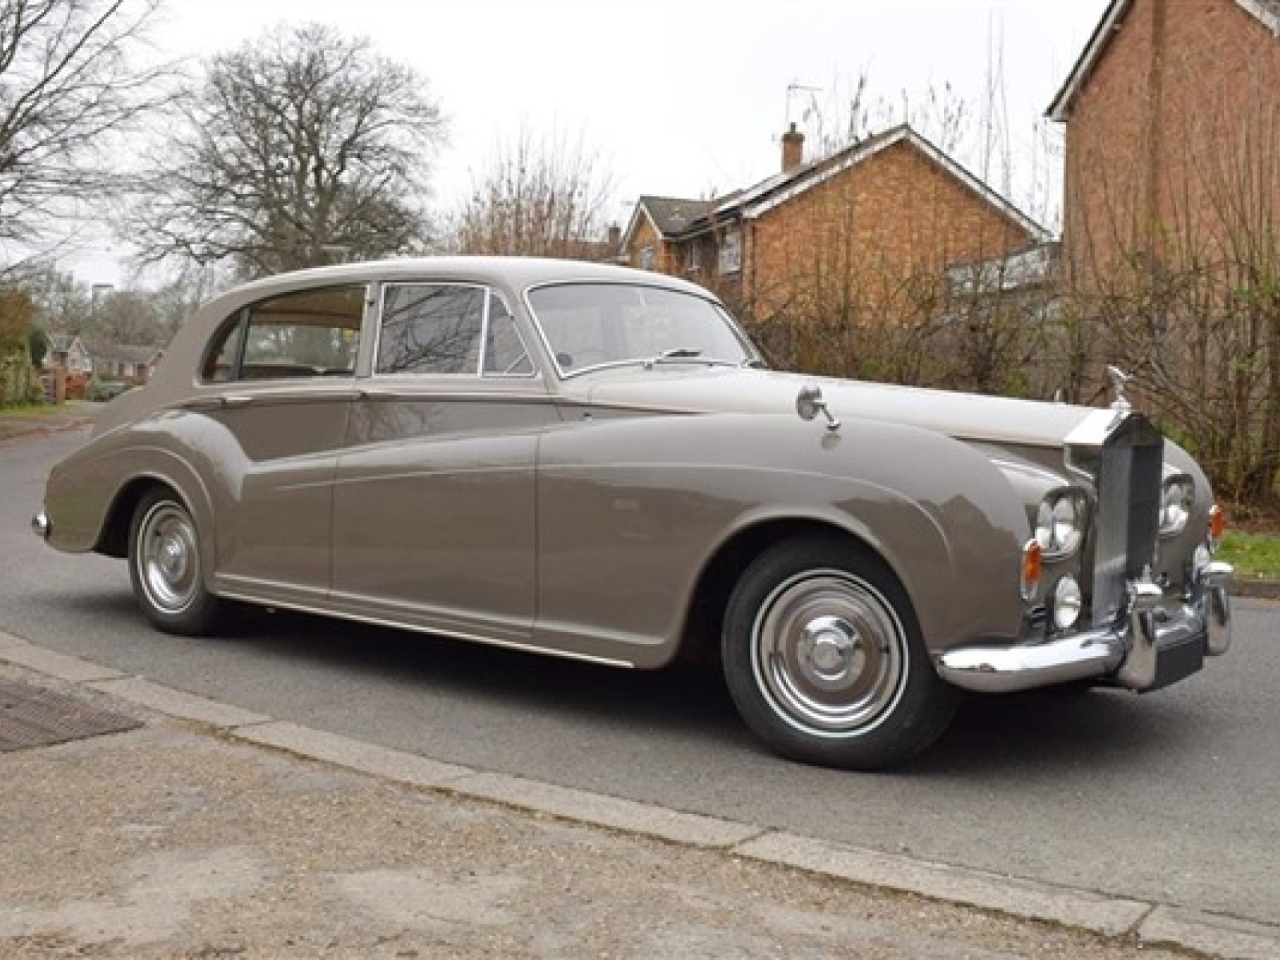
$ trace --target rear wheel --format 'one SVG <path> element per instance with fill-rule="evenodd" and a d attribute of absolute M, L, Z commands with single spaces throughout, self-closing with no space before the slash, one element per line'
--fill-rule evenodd
<path fill-rule="evenodd" d="M 751 728 L 781 754 L 801 761 L 859 769 L 881 768 L 907 760 L 937 740 L 953 716 L 960 694 L 940 679 L 930 663 L 911 604 L 897 580 L 881 561 L 853 543 L 830 538 L 812 537 L 781 542 L 763 553 L 749 566 L 730 597 L 721 646 L 727 684 L 740 713 Z"/>
<path fill-rule="evenodd" d="M 148 618 L 162 631 L 185 635 L 198 635 L 208 632 L 214 626 L 220 606 L 218 599 L 208 592 L 204 584 L 204 566 L 197 529 L 189 510 L 177 495 L 164 487 L 147 491 L 136 506 L 131 524 L 128 555 L 130 572 L 134 593 Z"/>

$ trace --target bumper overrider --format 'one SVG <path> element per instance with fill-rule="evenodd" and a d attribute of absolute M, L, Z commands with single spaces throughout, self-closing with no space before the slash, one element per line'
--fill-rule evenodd
<path fill-rule="evenodd" d="M 1167 598 L 1159 585 L 1145 577 L 1127 582 L 1125 610 L 1113 624 L 1073 632 L 1047 640 L 1007 645 L 977 645 L 954 648 L 937 657 L 937 670 L 944 679 L 958 687 L 981 693 L 1013 692 L 1075 681 L 1095 679 L 1135 691 L 1155 690 L 1175 682 L 1201 669 L 1204 657 L 1227 653 L 1231 642 L 1231 612 L 1228 588 L 1235 571 L 1229 563 L 1210 561 L 1197 570 L 1186 596 Z"/>

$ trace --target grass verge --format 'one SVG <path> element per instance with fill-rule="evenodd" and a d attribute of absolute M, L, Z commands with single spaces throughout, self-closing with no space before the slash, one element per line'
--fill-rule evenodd
<path fill-rule="evenodd" d="M 1232 564 L 1235 568 L 1237 579 L 1259 579 L 1280 581 L 1280 535 L 1265 533 L 1254 533 L 1239 531 L 1227 531 L 1217 558 Z"/>

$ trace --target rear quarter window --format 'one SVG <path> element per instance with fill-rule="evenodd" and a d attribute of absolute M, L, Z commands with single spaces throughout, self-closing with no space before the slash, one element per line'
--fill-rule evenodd
<path fill-rule="evenodd" d="M 210 344 L 199 374 L 204 382 L 217 382 L 334 376 L 353 376 L 359 347 L 366 292 L 366 287 L 346 285 L 294 292 L 252 304 L 228 318 Z"/>

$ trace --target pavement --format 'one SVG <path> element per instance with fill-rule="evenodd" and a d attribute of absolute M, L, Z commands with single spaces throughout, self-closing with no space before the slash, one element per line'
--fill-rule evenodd
<path fill-rule="evenodd" d="M 1143 902 L 835 844 L 741 822 L 702 816 L 425 758 L 274 719 L 59 653 L 0 631 L 0 958 L 585 958 L 974 958 L 1168 958 L 1192 956 L 1280 960 L 1280 926 L 1250 924 L 1173 905 Z"/>

